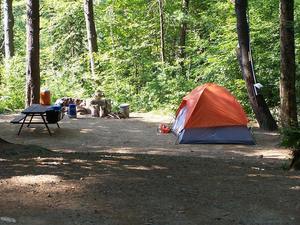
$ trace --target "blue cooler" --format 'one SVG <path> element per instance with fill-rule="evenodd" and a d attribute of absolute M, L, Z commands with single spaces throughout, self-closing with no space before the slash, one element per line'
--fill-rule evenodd
<path fill-rule="evenodd" d="M 76 108 L 76 104 L 69 104 L 68 110 L 68 114 L 69 118 L 76 118 L 77 117 Z"/>

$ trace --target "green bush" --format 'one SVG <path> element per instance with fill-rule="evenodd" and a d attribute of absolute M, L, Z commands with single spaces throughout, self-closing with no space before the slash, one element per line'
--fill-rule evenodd
<path fill-rule="evenodd" d="M 283 129 L 282 132 L 282 139 L 281 143 L 283 146 L 291 148 L 296 150 L 296 149 L 300 151 L 300 129 L 298 128 L 291 128 L 287 129 Z"/>
<path fill-rule="evenodd" d="M 293 156 L 289 169 L 293 169 L 300 170 L 300 129 L 298 128 L 288 128 L 290 129 L 286 129 L 282 130 L 282 140 L 281 144 L 284 146 L 292 149 L 292 156 Z"/>
<path fill-rule="evenodd" d="M 1 101 L 0 106 L 0 111 L 2 112 L 7 110 L 11 110 L 24 108 L 25 98 L 25 64 L 22 57 L 16 56 L 14 58 L 4 63 L 8 66 L 2 65 L 0 68 L 1 73 L 0 94 Z"/>

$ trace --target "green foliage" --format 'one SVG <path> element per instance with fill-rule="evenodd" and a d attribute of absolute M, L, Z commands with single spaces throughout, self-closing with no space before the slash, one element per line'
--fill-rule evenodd
<path fill-rule="evenodd" d="M 52 94 L 52 100 L 65 96 L 76 97 L 87 97 L 92 95 L 95 90 L 102 89 L 107 97 L 111 98 L 116 106 L 121 103 L 126 102 L 130 104 L 132 110 L 141 110 L 146 111 L 161 108 L 175 110 L 184 95 L 198 85 L 208 82 L 214 82 L 228 88 L 239 100 L 248 114 L 252 115 L 245 86 L 236 57 L 237 38 L 234 5 L 229 1 L 208 0 L 200 1 L 190 1 L 189 15 L 185 17 L 181 10 L 181 1 L 165 1 L 166 57 L 166 63 L 162 66 L 160 59 L 159 18 L 157 0 L 102 0 L 94 1 L 94 9 L 99 51 L 94 54 L 96 69 L 96 77 L 91 77 L 87 47 L 87 41 L 82 1 L 66 0 L 41 0 L 41 87 L 49 88 Z M 278 8 L 279 0 L 274 1 L 254 0 L 249 2 L 249 11 L 253 52 L 257 78 L 264 86 L 263 92 L 269 105 L 275 107 L 279 105 L 279 88 L 280 62 Z M 26 30 L 25 31 L 26 3 L 22 0 L 16 0 L 14 3 L 16 56 L 12 60 L 10 73 L 5 72 L 5 67 L 1 64 L 1 71 L 0 110 L 19 108 L 23 107 L 24 97 Z M 186 43 L 185 73 L 182 72 L 177 58 L 180 23 L 184 20 L 188 22 L 188 33 Z M 299 19 L 300 5 L 297 0 L 295 11 L 295 31 L 300 27 Z M 300 34 L 296 32 L 297 53 L 299 53 Z M 300 61 L 300 55 L 296 53 L 298 66 Z M 297 76 L 300 77 L 299 68 L 297 68 Z M 298 80 L 298 92 L 300 92 L 300 84 Z"/>
<path fill-rule="evenodd" d="M 14 57 L 13 59 L 5 62 L 6 66 L 4 65 L 0 66 L 0 75 L 1 73 L 0 82 L 1 80 L 0 87 L 0 112 L 6 111 L 12 109 L 19 109 L 24 108 L 24 104 L 25 94 L 24 90 L 25 84 L 25 69 L 23 60 L 23 57 Z"/>
<path fill-rule="evenodd" d="M 300 129 L 294 128 L 288 128 L 290 129 L 286 129 L 282 130 L 282 139 L 281 144 L 286 147 L 293 148 L 291 149 L 296 149 L 300 151 Z"/>
<path fill-rule="evenodd" d="M 300 129 L 298 128 L 288 128 L 290 129 L 285 129 L 281 131 L 282 135 L 281 145 L 292 149 L 292 153 L 293 159 L 289 168 L 290 169 L 292 168 L 300 170 Z"/>

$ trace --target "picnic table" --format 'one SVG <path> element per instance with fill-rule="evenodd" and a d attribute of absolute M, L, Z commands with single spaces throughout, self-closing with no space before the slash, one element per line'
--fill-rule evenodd
<path fill-rule="evenodd" d="M 21 124 L 20 128 L 18 132 L 18 134 L 19 136 L 24 125 L 26 123 L 28 128 L 31 124 L 44 124 L 46 127 L 50 136 L 52 135 L 50 130 L 48 126 L 48 122 L 45 117 L 46 117 L 46 111 L 48 110 L 49 106 L 37 104 L 33 104 L 27 108 L 20 113 L 22 114 L 10 122 L 16 124 Z M 41 119 L 41 121 L 33 121 L 34 116 L 35 117 L 40 117 Z M 59 129 L 60 128 L 58 122 L 56 122 L 56 123 Z M 28 122 L 27 118 L 30 118 Z"/>

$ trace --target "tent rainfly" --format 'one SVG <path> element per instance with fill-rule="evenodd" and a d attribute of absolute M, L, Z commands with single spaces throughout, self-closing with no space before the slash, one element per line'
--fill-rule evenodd
<path fill-rule="evenodd" d="M 250 145 L 255 144 L 250 131 L 247 126 L 248 119 L 242 107 L 233 95 L 225 88 L 212 83 L 208 83 L 197 87 L 188 94 L 188 95 L 184 97 L 176 113 L 176 117 L 172 127 L 172 131 L 177 137 L 179 144 L 211 144 L 215 143 L 224 144 L 246 144 Z"/>

